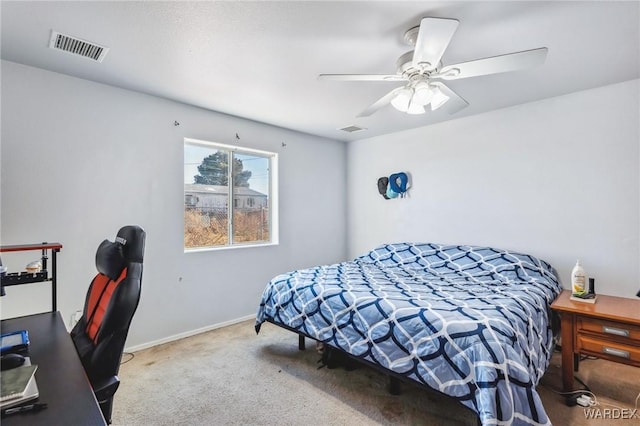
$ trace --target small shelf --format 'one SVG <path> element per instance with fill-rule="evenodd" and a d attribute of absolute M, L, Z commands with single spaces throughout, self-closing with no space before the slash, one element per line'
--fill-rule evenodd
<path fill-rule="evenodd" d="M 57 311 L 57 260 L 56 256 L 62 247 L 61 243 L 50 243 L 44 242 L 37 244 L 9 245 L 0 246 L 0 253 L 41 250 L 41 257 L 42 267 L 41 271 L 35 273 L 25 272 L 12 273 L 8 272 L 0 277 L 0 285 L 2 288 L 2 295 L 4 295 L 4 287 L 51 281 L 52 305 L 52 312 Z M 48 252 L 51 251 L 51 276 L 49 276 L 49 272 L 47 268 Z"/>
<path fill-rule="evenodd" d="M 48 271 L 44 270 L 36 273 L 23 272 L 19 273 L 9 273 L 4 276 L 1 280 L 3 286 L 8 286 L 42 282 L 51 280 L 48 276 Z"/>
<path fill-rule="evenodd" d="M 50 249 L 59 252 L 63 246 L 59 243 L 50 243 L 45 242 L 41 243 L 32 244 L 14 245 L 4 245 L 0 246 L 0 252 L 30 251 L 31 250 L 48 250 Z"/>

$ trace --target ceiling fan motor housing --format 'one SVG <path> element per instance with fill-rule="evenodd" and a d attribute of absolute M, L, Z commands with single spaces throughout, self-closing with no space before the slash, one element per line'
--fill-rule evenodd
<path fill-rule="evenodd" d="M 405 53 L 399 57 L 396 64 L 397 66 L 397 73 L 409 79 L 417 75 L 424 75 L 428 78 L 432 73 L 436 73 L 441 67 L 441 63 L 438 63 L 438 66 L 430 70 L 426 70 L 430 64 L 423 68 L 424 67 L 417 68 L 413 66 L 413 60 L 414 50 Z"/>
<path fill-rule="evenodd" d="M 404 35 L 404 39 L 407 44 L 411 46 L 415 46 L 416 44 L 417 39 L 420 27 L 421 26 L 416 26 L 407 30 Z"/>

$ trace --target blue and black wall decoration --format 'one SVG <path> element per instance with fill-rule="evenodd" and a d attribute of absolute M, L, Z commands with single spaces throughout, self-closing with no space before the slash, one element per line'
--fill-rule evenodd
<path fill-rule="evenodd" d="M 386 199 L 401 198 L 405 197 L 409 188 L 409 178 L 406 172 L 393 173 L 388 177 L 380 177 L 377 182 L 378 190 L 381 195 Z"/>

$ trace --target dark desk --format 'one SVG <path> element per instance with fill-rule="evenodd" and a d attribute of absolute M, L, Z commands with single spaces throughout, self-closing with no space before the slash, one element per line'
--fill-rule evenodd
<path fill-rule="evenodd" d="M 31 363 L 39 365 L 35 375 L 40 394 L 39 402 L 48 403 L 48 408 L 37 413 L 13 415 L 2 419 L 2 426 L 19 425 L 52 425 L 63 424 L 69 426 L 106 425 L 104 419 L 89 382 L 71 339 L 58 312 L 26 316 L 2 321 L 0 329 L 4 333 L 24 329 L 29 331 Z"/>

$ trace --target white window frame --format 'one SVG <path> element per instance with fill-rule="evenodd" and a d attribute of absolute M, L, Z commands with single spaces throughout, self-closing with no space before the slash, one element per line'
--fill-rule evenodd
<path fill-rule="evenodd" d="M 247 242 L 233 243 L 233 212 L 235 208 L 233 200 L 234 192 L 232 187 L 233 165 L 233 161 L 229 160 L 228 177 L 228 184 L 229 184 L 227 209 L 228 219 L 228 240 L 227 244 L 223 245 L 189 248 L 184 246 L 184 234 L 182 239 L 184 252 L 188 253 L 252 247 L 279 245 L 278 182 L 278 154 L 273 152 L 238 146 L 189 138 L 184 138 L 183 153 L 187 145 L 196 145 L 228 152 L 230 160 L 233 158 L 234 153 L 263 156 L 269 158 L 269 193 L 267 199 L 267 204 L 269 215 L 269 241 Z M 182 228 L 184 233 L 185 218 L 183 218 Z M 185 200 L 185 194 L 183 189 L 182 199 Z"/>

